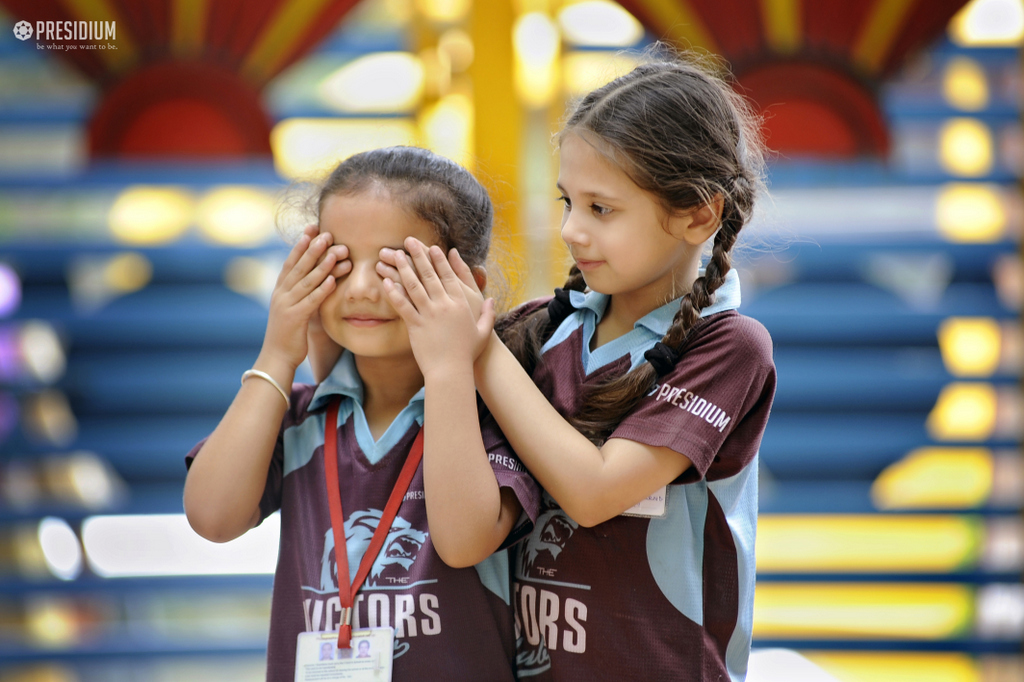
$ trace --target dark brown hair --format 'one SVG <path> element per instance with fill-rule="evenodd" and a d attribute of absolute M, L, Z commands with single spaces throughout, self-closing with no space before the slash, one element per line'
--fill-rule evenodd
<path fill-rule="evenodd" d="M 326 199 L 332 196 L 356 194 L 376 186 L 386 189 L 394 200 L 401 202 L 410 213 L 433 225 L 440 246 L 446 250 L 455 248 L 470 267 L 483 266 L 486 262 L 492 234 L 493 208 L 488 192 L 469 171 L 453 161 L 428 150 L 415 147 L 395 146 L 372 150 L 350 156 L 335 168 L 318 188 L 316 211 L 318 216 Z"/>
<path fill-rule="evenodd" d="M 721 77 L 691 55 L 666 54 L 664 46 L 657 46 L 648 61 L 627 74 L 587 94 L 572 111 L 560 135 L 582 132 L 608 150 L 610 160 L 660 203 L 667 215 L 683 214 L 722 198 L 723 211 L 706 269 L 680 301 L 680 307 L 661 343 L 671 362 L 678 359 L 700 318 L 701 310 L 711 304 L 731 265 L 730 253 L 744 224 L 750 219 L 757 194 L 763 187 L 763 152 L 756 118 L 745 100 Z M 580 411 L 571 418 L 576 428 L 595 441 L 603 441 L 658 380 L 658 372 L 650 362 L 643 362 L 632 370 L 585 393 Z M 550 315 L 544 307 L 533 314 L 504 321 L 500 326 L 504 341 L 529 372 L 535 367 L 541 346 L 567 312 L 562 304 L 552 304 L 563 313 Z M 574 265 L 563 288 L 583 292 L 586 284 L 580 271 Z"/>

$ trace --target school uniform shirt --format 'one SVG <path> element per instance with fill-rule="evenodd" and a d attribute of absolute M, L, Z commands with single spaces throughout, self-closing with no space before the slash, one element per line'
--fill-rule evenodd
<path fill-rule="evenodd" d="M 774 394 L 775 376 L 770 336 L 759 323 L 734 311 L 739 304 L 738 278 L 731 272 L 674 370 L 662 378 L 609 436 L 674 449 L 694 463 L 668 487 L 664 518 L 618 516 L 591 528 L 580 527 L 547 493 L 531 536 L 517 547 L 514 595 L 518 635 L 518 673 L 520 680 L 550 681 L 619 679 L 680 682 L 744 680 L 750 647 L 754 588 L 754 547 L 757 507 L 757 453 Z M 563 417 L 578 412 L 584 390 L 635 367 L 667 330 L 679 303 L 678 299 L 642 317 L 630 332 L 592 351 L 589 344 L 609 299 L 599 293 L 570 293 L 575 310 L 544 345 L 533 379 Z"/>
<path fill-rule="evenodd" d="M 375 443 L 361 407 L 362 385 L 351 354 L 346 351 L 328 378 L 317 387 L 296 384 L 275 447 L 260 508 L 261 520 L 281 509 L 280 551 L 273 586 L 266 678 L 274 682 L 294 680 L 297 636 L 302 631 L 337 631 L 340 608 L 337 568 L 323 462 L 326 406 L 340 396 L 337 456 L 349 567 L 348 585 L 352 582 L 423 418 L 423 389 L 416 395 Z M 353 628 L 389 626 L 395 628 L 394 681 L 441 679 L 448 681 L 514 680 L 514 622 L 510 599 L 510 572 L 508 550 L 503 548 L 475 567 L 456 569 L 445 565 L 433 548 L 427 519 L 421 462 L 385 542 L 354 602 Z M 488 457 L 500 487 L 511 487 L 525 510 L 505 545 L 527 533 L 538 512 L 541 493 L 491 418 L 484 413 L 481 429 Z M 203 443 L 187 455 L 190 462 Z"/>

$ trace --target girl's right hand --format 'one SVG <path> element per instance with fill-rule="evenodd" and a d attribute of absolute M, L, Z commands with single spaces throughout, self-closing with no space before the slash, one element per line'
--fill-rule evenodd
<path fill-rule="evenodd" d="M 309 347 L 307 336 L 311 318 L 318 310 L 321 303 L 336 287 L 336 276 L 352 266 L 347 260 L 347 248 L 343 246 L 332 247 L 333 236 L 327 232 L 317 234 L 317 226 L 313 225 L 306 228 L 284 263 L 272 294 L 268 322 L 260 359 L 266 362 L 284 366 L 292 373 L 306 357 Z"/>

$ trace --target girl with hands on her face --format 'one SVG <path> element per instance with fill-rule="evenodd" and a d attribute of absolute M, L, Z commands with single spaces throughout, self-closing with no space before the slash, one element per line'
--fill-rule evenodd
<path fill-rule="evenodd" d="M 346 648 L 350 627 L 371 638 L 394 628 L 394 651 L 385 651 L 391 636 L 375 641 L 374 651 L 393 661 L 393 680 L 511 681 L 515 674 L 515 624 L 510 601 L 507 547 L 529 532 L 540 504 L 540 491 L 473 392 L 473 372 L 454 374 L 427 354 L 414 354 L 409 337 L 421 329 L 408 327 L 392 306 L 377 268 L 382 249 L 401 249 L 406 236 L 447 249 L 458 247 L 473 285 L 483 287 L 493 214 L 488 193 L 463 167 L 424 149 L 393 147 L 350 156 L 329 175 L 317 195 L 318 224 L 306 229 L 284 264 L 273 293 L 263 349 L 217 428 L 186 456 L 185 513 L 196 532 L 212 541 L 230 541 L 280 509 L 280 548 L 274 582 L 267 660 L 267 680 L 292 680 L 307 661 L 301 656 L 310 640 L 333 639 Z M 443 407 L 474 416 L 456 429 L 429 426 Z M 295 369 L 308 355 L 318 386 L 292 384 Z M 467 307 L 460 322 L 475 325 L 477 315 Z"/>

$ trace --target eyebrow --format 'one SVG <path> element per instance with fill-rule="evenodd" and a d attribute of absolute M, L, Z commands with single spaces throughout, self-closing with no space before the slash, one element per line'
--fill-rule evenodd
<path fill-rule="evenodd" d="M 586 191 L 579 193 L 583 196 L 595 199 L 601 199 L 610 201 L 614 201 L 616 197 L 598 192 Z M 565 195 L 566 193 L 565 189 L 558 183 L 556 183 L 556 188 Z"/>

